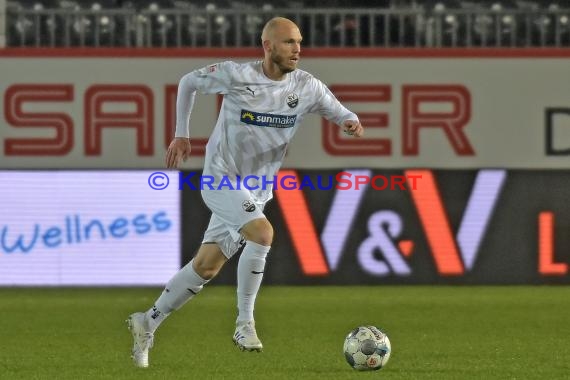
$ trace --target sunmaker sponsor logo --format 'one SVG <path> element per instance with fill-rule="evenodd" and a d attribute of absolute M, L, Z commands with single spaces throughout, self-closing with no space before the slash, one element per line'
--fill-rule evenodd
<path fill-rule="evenodd" d="M 263 113 L 259 113 L 247 110 L 242 109 L 240 115 L 240 121 L 244 123 L 261 127 L 280 128 L 292 128 L 296 121 L 297 115 L 282 115 Z"/>

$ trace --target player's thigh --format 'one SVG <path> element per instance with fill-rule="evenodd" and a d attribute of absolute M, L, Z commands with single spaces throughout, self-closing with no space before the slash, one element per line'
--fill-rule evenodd
<path fill-rule="evenodd" d="M 242 236 L 235 231 L 229 226 L 219 217 L 215 214 L 212 214 L 209 224 L 204 234 L 201 249 L 205 254 L 214 249 L 210 247 L 215 245 L 215 249 L 220 251 L 226 260 L 232 257 L 241 247 L 245 242 Z M 238 234 L 236 239 L 235 234 Z"/>

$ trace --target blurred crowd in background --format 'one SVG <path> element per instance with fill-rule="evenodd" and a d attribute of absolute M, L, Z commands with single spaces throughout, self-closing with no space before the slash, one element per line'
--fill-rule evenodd
<path fill-rule="evenodd" d="M 304 37 L 304 46 L 315 47 L 564 47 L 570 47 L 570 1 L 534 1 L 512 0 L 490 1 L 465 1 L 455 0 L 433 1 L 387 0 L 374 1 L 258 0 L 252 1 L 208 0 L 177 1 L 173 0 L 135 1 L 113 0 L 75 1 L 66 0 L 16 1 L 6 1 L 6 45 L 10 47 L 241 47 L 258 46 L 262 27 L 267 20 L 277 15 L 290 18 L 299 24 Z"/>

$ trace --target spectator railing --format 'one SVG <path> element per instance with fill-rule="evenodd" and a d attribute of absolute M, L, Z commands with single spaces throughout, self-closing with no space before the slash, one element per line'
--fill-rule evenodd
<path fill-rule="evenodd" d="M 504 9 L 499 11 L 487 9 L 467 10 L 463 9 L 425 12 L 419 9 L 306 9 L 217 9 L 213 11 L 205 9 L 166 9 L 148 10 L 120 9 L 81 10 L 65 9 L 21 9 L 8 7 L 6 15 L 6 32 L 7 46 L 14 47 L 243 47 L 258 46 L 262 27 L 267 20 L 277 15 L 291 18 L 298 23 L 304 36 L 303 45 L 311 47 L 534 47 L 570 47 L 570 9 L 530 11 Z"/>

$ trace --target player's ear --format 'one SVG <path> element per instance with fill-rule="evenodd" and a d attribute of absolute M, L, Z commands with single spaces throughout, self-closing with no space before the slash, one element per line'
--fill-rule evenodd
<path fill-rule="evenodd" d="M 268 52 L 271 51 L 271 41 L 269 40 L 266 40 L 262 41 L 262 44 L 264 51 Z"/>

